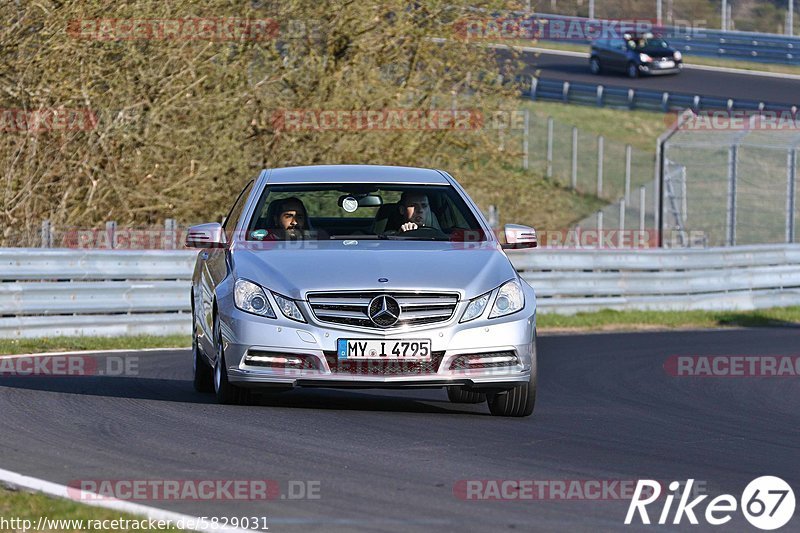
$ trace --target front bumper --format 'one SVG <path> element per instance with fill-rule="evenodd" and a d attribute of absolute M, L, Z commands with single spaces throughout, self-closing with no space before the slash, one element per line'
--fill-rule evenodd
<path fill-rule="evenodd" d="M 460 304 L 452 318 L 443 323 L 388 333 L 364 328 L 352 328 L 315 321 L 305 324 L 283 318 L 269 319 L 244 313 L 232 306 L 220 306 L 220 321 L 228 379 L 239 386 L 273 388 L 314 387 L 347 388 L 439 388 L 451 385 L 459 385 L 470 389 L 487 391 L 508 389 L 527 382 L 536 373 L 535 298 L 531 291 L 526 296 L 526 307 L 518 313 L 499 319 L 480 319 L 462 324 L 457 322 L 464 308 Z M 394 340 L 429 338 L 434 356 L 431 363 L 365 361 L 343 368 L 336 357 L 338 339 L 355 339 Z M 492 354 L 497 352 L 512 353 L 518 358 L 515 364 L 482 368 L 465 368 L 456 359 L 463 355 Z M 257 353 L 284 354 L 288 357 L 301 356 L 310 363 L 302 368 L 279 366 L 257 366 L 246 361 L 246 355 Z"/>
<path fill-rule="evenodd" d="M 645 65 L 647 64 L 640 64 L 639 69 L 640 73 L 647 75 L 659 75 L 676 74 L 681 72 L 683 67 L 682 63 L 676 63 L 675 67 L 663 68 L 660 67 L 655 64 Z"/>

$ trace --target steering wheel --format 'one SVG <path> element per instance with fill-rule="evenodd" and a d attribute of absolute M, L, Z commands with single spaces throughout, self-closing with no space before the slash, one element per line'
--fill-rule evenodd
<path fill-rule="evenodd" d="M 448 235 L 441 230 L 433 227 L 426 226 L 424 227 L 419 227 L 413 230 L 403 232 L 399 232 L 398 235 L 411 237 L 424 238 L 428 238 L 449 239 Z"/>

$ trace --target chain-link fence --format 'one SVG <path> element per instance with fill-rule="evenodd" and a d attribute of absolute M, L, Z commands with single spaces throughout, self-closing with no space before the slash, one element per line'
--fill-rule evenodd
<path fill-rule="evenodd" d="M 742 244 L 785 243 L 799 243 L 795 226 L 799 214 L 796 198 L 798 169 L 797 152 L 800 141 L 800 130 L 792 123 L 777 128 L 775 121 L 765 122 L 764 115 L 751 115 L 742 120 L 731 119 L 714 123 L 699 123 L 694 118 L 678 129 L 663 145 L 664 230 L 681 229 L 701 235 L 708 246 L 729 246 Z"/>

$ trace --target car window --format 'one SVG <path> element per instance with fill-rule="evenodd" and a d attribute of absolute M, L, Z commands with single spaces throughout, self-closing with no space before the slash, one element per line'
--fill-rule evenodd
<path fill-rule="evenodd" d="M 356 238 L 369 239 L 483 241 L 486 237 L 477 219 L 462 196 L 450 185 L 429 185 L 363 184 L 343 185 L 320 184 L 316 185 L 283 185 L 267 186 L 261 195 L 247 227 L 246 240 L 281 240 L 285 238 L 311 240 Z M 415 222 L 419 231 L 409 232 L 401 227 L 408 222 Z M 299 217 L 300 223 L 291 217 Z"/>
<path fill-rule="evenodd" d="M 223 222 L 223 229 L 225 233 L 227 242 L 231 242 L 236 225 L 243 212 L 250 191 L 254 182 L 251 180 L 240 193 L 231 209 Z"/>
<path fill-rule="evenodd" d="M 611 39 L 609 42 L 609 46 L 612 48 L 617 49 L 625 48 L 625 41 L 622 39 Z"/>

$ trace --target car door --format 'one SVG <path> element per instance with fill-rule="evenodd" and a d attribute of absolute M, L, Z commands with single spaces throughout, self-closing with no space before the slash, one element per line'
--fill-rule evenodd
<path fill-rule="evenodd" d="M 202 323 L 204 327 L 205 339 L 208 344 L 204 344 L 204 348 L 208 354 L 214 354 L 213 337 L 213 305 L 216 288 L 219 284 L 228 275 L 228 256 L 229 250 L 225 248 L 204 249 L 199 255 L 201 284 Z M 227 244 L 232 241 L 234 231 L 247 203 L 248 198 L 254 182 L 250 181 L 242 190 L 224 220 L 223 229 Z"/>
<path fill-rule="evenodd" d="M 609 55 L 608 64 L 609 68 L 616 70 L 624 70 L 627 65 L 627 47 L 624 39 L 615 39 L 609 39 Z"/>

